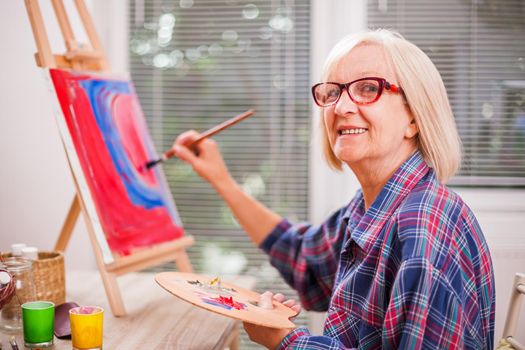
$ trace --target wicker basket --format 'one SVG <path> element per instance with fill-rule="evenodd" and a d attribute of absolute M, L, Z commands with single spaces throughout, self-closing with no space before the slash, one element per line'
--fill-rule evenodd
<path fill-rule="evenodd" d="M 38 252 L 38 260 L 35 260 L 32 265 L 33 277 L 36 289 L 36 296 L 37 300 L 52 301 L 56 306 L 65 302 L 65 276 L 64 257 L 61 252 Z M 11 257 L 11 253 L 2 253 L 3 258 Z"/>
<path fill-rule="evenodd" d="M 64 257 L 62 252 L 38 252 L 38 260 L 34 261 L 33 266 L 33 272 L 36 289 L 37 297 L 38 300 L 42 300 L 51 301 L 58 305 L 65 302 L 65 276 Z"/>

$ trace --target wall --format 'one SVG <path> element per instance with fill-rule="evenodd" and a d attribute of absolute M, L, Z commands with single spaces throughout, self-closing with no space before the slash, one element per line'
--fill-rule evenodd
<path fill-rule="evenodd" d="M 55 121 L 51 95 L 41 69 L 36 66 L 33 55 L 36 49 L 28 17 L 23 1 L 0 1 L 0 41 L 2 48 L 0 63 L 2 80 L 0 84 L 0 147 L 1 151 L 0 184 L 0 251 L 9 250 L 11 243 L 22 242 L 36 246 L 41 250 L 52 250 L 60 231 L 75 192 L 72 178 Z M 106 49 L 115 72 L 127 71 L 127 44 L 125 16 L 109 21 L 109 13 L 126 13 L 125 1 L 112 2 L 98 1 L 86 1 L 94 16 L 95 24 L 103 42 L 111 41 L 118 43 Z M 65 256 L 66 269 L 92 269 L 96 267 L 90 243 L 84 223 L 80 217 L 73 234 Z M 51 1 L 40 1 L 53 51 L 57 53 L 64 53 L 62 38 L 52 10 Z M 86 36 L 83 32 L 80 20 L 74 11 L 69 11 L 78 40 L 86 43 Z M 65 1 L 68 10 L 73 9 L 72 1 Z M 113 36 L 118 36 L 121 40 L 115 40 Z"/>
<path fill-rule="evenodd" d="M 496 285 L 496 325 L 495 334 L 497 342 L 502 335 L 503 328 L 507 311 L 513 280 L 516 272 L 525 273 L 525 190 L 469 189 L 455 189 L 472 209 L 481 225 L 491 252 L 494 269 Z M 521 316 L 518 325 L 517 339 L 525 345 L 525 302 L 521 303 Z"/>

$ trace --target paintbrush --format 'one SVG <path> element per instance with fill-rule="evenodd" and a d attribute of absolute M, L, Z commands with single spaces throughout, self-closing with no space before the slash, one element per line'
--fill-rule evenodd
<path fill-rule="evenodd" d="M 16 340 L 14 336 L 12 336 L 10 340 L 10 345 L 11 343 L 12 350 L 19 350 L 19 348 L 16 342 Z"/>
<path fill-rule="evenodd" d="M 252 109 L 249 110 L 226 121 L 200 134 L 197 139 L 187 146 L 191 149 L 197 154 L 196 147 L 201 141 L 214 135 L 220 132 L 225 129 L 230 127 L 254 114 L 256 112 Z M 160 158 L 147 162 L 145 166 L 146 169 L 149 169 L 158 164 L 169 159 L 175 155 L 174 150 L 170 149 L 163 154 Z"/>

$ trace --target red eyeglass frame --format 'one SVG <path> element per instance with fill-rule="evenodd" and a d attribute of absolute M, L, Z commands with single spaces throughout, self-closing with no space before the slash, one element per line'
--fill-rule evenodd
<path fill-rule="evenodd" d="M 346 90 L 347 94 L 354 103 L 361 105 L 365 105 L 370 104 L 376 102 L 380 98 L 382 94 L 384 89 L 388 90 L 394 93 L 399 93 L 404 94 L 403 89 L 395 84 L 390 83 L 383 78 L 377 77 L 365 77 L 347 83 L 329 82 L 324 82 L 315 84 L 311 87 L 311 91 L 314 101 L 318 106 L 323 108 L 331 106 L 337 103 L 341 97 L 342 93 Z M 374 100 L 367 102 L 361 102 L 354 100 L 351 94 L 349 89 L 350 85 L 363 80 L 373 80 L 377 81 L 379 85 L 379 89 L 376 97 Z M 324 105 L 319 104 L 315 96 L 315 89 L 319 86 L 325 84 L 331 84 L 338 85 L 341 91 L 337 99 L 332 103 Z"/>

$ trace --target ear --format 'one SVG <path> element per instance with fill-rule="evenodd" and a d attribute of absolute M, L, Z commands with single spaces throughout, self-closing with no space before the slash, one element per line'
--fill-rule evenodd
<path fill-rule="evenodd" d="M 405 134 L 405 138 L 410 139 L 414 138 L 418 133 L 419 131 L 414 118 L 412 118 L 406 129 Z"/>

